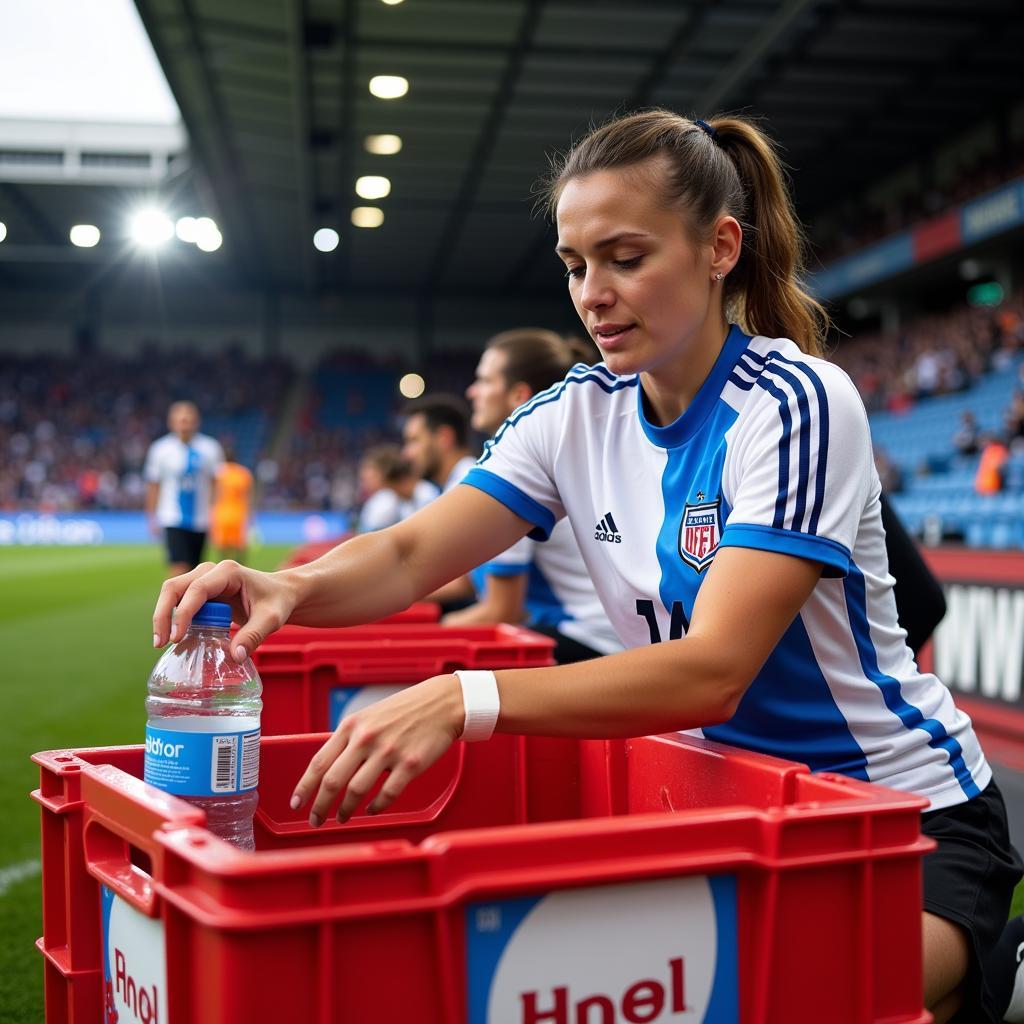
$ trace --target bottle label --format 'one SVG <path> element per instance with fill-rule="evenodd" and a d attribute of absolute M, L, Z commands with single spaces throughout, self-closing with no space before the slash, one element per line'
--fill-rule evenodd
<path fill-rule="evenodd" d="M 147 725 L 145 743 L 144 778 L 146 782 L 172 794 L 199 797 L 236 794 L 254 789 L 258 783 L 260 727 L 233 731 L 201 731 L 225 724 L 213 718 L 183 718 L 174 722 L 176 729 Z"/>

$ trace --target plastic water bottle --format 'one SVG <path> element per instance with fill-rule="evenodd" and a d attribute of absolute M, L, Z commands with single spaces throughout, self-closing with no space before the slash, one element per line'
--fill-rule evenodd
<path fill-rule="evenodd" d="M 262 682 L 250 658 L 238 664 L 230 653 L 231 610 L 228 604 L 208 601 L 196 614 L 183 639 L 163 652 L 148 681 L 144 781 L 182 798 L 205 811 L 208 830 L 243 850 L 254 850 L 253 819 L 257 803 Z"/>

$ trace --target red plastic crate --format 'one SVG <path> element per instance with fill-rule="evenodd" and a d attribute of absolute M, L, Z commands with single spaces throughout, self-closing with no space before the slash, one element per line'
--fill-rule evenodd
<path fill-rule="evenodd" d="M 322 642 L 326 640 L 346 636 L 351 629 L 364 627 L 313 627 L 285 624 L 269 636 L 261 645 L 292 644 L 313 641 Z M 374 626 L 393 625 L 423 625 L 439 623 L 441 611 L 440 606 L 434 602 L 416 602 L 405 609 L 375 622 Z M 232 624 L 232 632 L 236 632 L 238 627 Z"/>
<path fill-rule="evenodd" d="M 406 624 L 399 626 L 375 625 L 324 630 L 290 626 L 317 641 L 278 642 L 261 645 L 252 656 L 264 684 L 261 726 L 264 735 L 318 732 L 332 729 L 344 714 L 427 678 L 459 669 L 496 669 L 553 665 L 554 640 L 518 626 L 498 625 L 454 628 L 437 625 Z"/>
<path fill-rule="evenodd" d="M 143 747 L 38 753 L 43 828 L 44 952 L 48 1024 L 107 1024 L 105 1001 L 118 1013 L 118 1024 L 145 1019 L 164 1024 L 317 1022 L 321 1024 L 588 1024 L 629 1021 L 790 1024 L 924 1024 L 932 1018 L 921 1008 L 921 856 L 934 845 L 919 834 L 923 799 L 678 735 L 619 741 L 540 739 L 499 735 L 486 744 L 455 745 L 385 813 L 315 830 L 287 806 L 292 787 L 324 736 L 265 738 L 255 854 L 239 852 L 202 829 L 202 812 L 141 782 Z"/>

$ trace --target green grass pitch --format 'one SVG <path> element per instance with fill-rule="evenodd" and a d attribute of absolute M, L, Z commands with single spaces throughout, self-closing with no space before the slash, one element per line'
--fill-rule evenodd
<path fill-rule="evenodd" d="M 144 732 L 145 682 L 157 656 L 150 643 L 152 610 L 163 575 L 160 551 L 156 547 L 114 546 L 91 548 L 0 548 L 0 666 L 0 719 L 4 741 L 0 746 L 0 921 L 0 1020 L 6 1024 L 40 1024 L 43 1020 L 42 959 L 34 945 L 41 932 L 41 881 L 33 863 L 39 855 L 39 810 L 27 795 L 38 785 L 38 774 L 28 758 L 36 751 L 67 746 L 123 745 L 141 742 Z M 269 547 L 253 552 L 250 563 L 266 570 L 280 564 L 288 548 Z M 1024 911 L 1024 883 L 1016 893 L 1013 913 Z"/>
<path fill-rule="evenodd" d="M 162 552 L 155 546 L 119 546 L 80 548 L 0 548 L 0 734 L 0 822 L 0 1020 L 7 1024 L 40 1024 L 43 1020 L 42 959 L 34 945 L 41 932 L 41 880 L 33 863 L 39 856 L 39 808 L 27 795 L 38 785 L 38 771 L 28 758 L 33 752 L 67 746 L 127 745 L 143 741 L 145 682 L 157 656 L 151 645 L 151 615 L 163 574 Z M 287 547 L 267 547 L 253 551 L 249 562 L 257 568 L 275 568 L 289 551 Z"/>

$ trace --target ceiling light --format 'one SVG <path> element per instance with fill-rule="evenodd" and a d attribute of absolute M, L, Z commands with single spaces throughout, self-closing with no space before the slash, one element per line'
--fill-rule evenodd
<path fill-rule="evenodd" d="M 354 226 L 362 228 L 376 228 L 381 226 L 384 220 L 384 211 L 377 207 L 355 207 L 351 213 L 351 221 Z"/>
<path fill-rule="evenodd" d="M 216 251 L 221 245 L 223 240 L 222 235 L 217 224 L 210 217 L 200 217 L 195 219 L 190 232 L 187 224 L 185 233 L 191 233 L 196 246 L 203 251 L 210 252 Z"/>
<path fill-rule="evenodd" d="M 329 252 L 333 251 L 339 246 L 340 238 L 338 232 L 330 228 L 320 228 L 315 233 L 313 239 L 314 247 L 321 252 Z"/>
<path fill-rule="evenodd" d="M 7 229 L 6 224 L 0 221 L 0 243 L 6 238 L 7 234 Z"/>
<path fill-rule="evenodd" d="M 400 76 L 378 75 L 369 80 L 369 90 L 372 95 L 382 99 L 394 99 L 402 97 L 408 92 L 409 84 L 406 78 Z"/>
<path fill-rule="evenodd" d="M 365 149 L 370 153 L 377 155 L 395 155 L 402 149 L 402 140 L 400 136 L 392 134 L 367 135 L 364 142 Z"/>
<path fill-rule="evenodd" d="M 391 183 L 388 177 L 373 175 L 359 177 L 355 184 L 355 192 L 362 198 L 369 200 L 374 200 L 386 197 L 391 192 Z"/>
<path fill-rule="evenodd" d="M 175 231 L 178 238 L 182 241 L 188 243 L 196 243 L 198 234 L 197 219 L 190 216 L 186 216 L 178 219 L 175 226 Z"/>
<path fill-rule="evenodd" d="M 383 4 L 390 6 L 394 6 L 399 4 L 403 2 L 403 0 L 382 0 Z"/>
<path fill-rule="evenodd" d="M 71 227 L 69 237 L 72 244 L 78 247 L 89 248 L 93 247 L 98 244 L 101 234 L 99 228 L 94 225 L 88 224 L 79 224 Z"/>
<path fill-rule="evenodd" d="M 212 231 L 203 233 L 197 239 L 195 243 L 199 249 L 205 252 L 213 252 L 217 250 L 221 247 L 223 240 L 222 234 L 216 228 Z"/>
<path fill-rule="evenodd" d="M 399 383 L 399 389 L 400 393 L 404 398 L 413 399 L 420 397 L 424 392 L 426 387 L 424 378 L 420 375 L 416 373 L 408 373 L 403 376 Z"/>
<path fill-rule="evenodd" d="M 134 241 L 141 246 L 149 248 L 154 248 L 163 244 L 174 235 L 174 225 L 164 212 L 155 208 L 147 208 L 140 211 L 133 217 L 130 228 L 130 234 Z"/>

